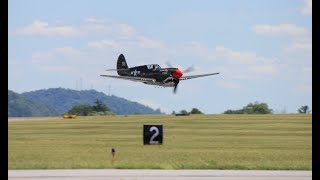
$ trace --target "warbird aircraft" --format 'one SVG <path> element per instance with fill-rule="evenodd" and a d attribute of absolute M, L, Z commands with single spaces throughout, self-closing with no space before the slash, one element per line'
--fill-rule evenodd
<path fill-rule="evenodd" d="M 101 75 L 99 76 L 114 78 L 134 81 L 141 82 L 145 84 L 154 85 L 165 87 L 174 87 L 173 91 L 175 94 L 177 90 L 177 86 L 181 80 L 186 80 L 201 77 L 219 74 L 220 73 L 214 73 L 195 75 L 187 76 L 183 76 L 183 72 L 177 68 L 162 68 L 157 64 L 153 64 L 138 66 L 133 67 L 129 68 L 126 62 L 124 55 L 120 54 L 117 61 L 117 69 L 109 69 L 106 71 L 117 71 L 119 76 L 109 75 Z M 185 70 L 184 73 L 189 72 L 194 69 L 192 67 Z"/>

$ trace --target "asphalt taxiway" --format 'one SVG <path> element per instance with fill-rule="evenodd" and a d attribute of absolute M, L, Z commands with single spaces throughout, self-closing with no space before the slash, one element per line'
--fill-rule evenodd
<path fill-rule="evenodd" d="M 140 170 L 129 169 L 131 170 L 123 169 L 75 169 L 71 170 L 8 170 L 8 180 L 29 180 L 33 179 L 40 180 L 106 180 L 312 180 L 312 171 L 286 171 L 278 170 L 274 171 L 268 170 L 150 170 L 148 169 Z"/>

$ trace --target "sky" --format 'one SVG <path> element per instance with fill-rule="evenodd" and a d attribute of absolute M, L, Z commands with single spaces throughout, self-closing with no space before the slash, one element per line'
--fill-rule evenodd
<path fill-rule="evenodd" d="M 306 105 L 312 109 L 312 0 L 306 0 L 222 0 L 166 0 L 158 1 L 136 0 L 67 0 L 8 0 L 8 88 L 18 93 L 58 87 L 80 90 L 94 89 L 98 91 L 135 101 L 169 114 L 173 111 L 190 110 L 194 107 L 207 114 L 219 114 L 229 109 L 240 109 L 250 103 L 265 102 L 276 113 L 296 113 L 301 106 Z M 173 88 L 157 88 L 137 82 L 100 77 L 101 74 L 117 75 L 105 69 L 115 69 L 117 58 L 122 53 L 125 57 L 129 67 L 147 64 L 158 64 L 163 68 L 168 67 L 166 61 L 183 71 L 192 65 L 196 69 L 183 75 L 192 75 L 219 72 L 219 75 L 198 78 L 179 82 L 177 94 L 173 94 Z"/>

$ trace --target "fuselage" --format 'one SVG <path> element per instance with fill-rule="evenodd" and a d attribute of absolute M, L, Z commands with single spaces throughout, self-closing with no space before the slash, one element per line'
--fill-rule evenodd
<path fill-rule="evenodd" d="M 172 87 L 175 85 L 174 81 L 182 76 L 182 72 L 177 68 L 162 68 L 157 64 L 149 64 L 151 65 L 147 65 L 137 66 L 125 69 L 121 69 L 121 71 L 117 73 L 121 76 L 141 77 L 148 78 L 153 78 L 157 81 L 153 82 L 144 82 L 145 84 L 156 85 L 167 87 Z"/>
<path fill-rule="evenodd" d="M 137 82 L 141 82 L 145 84 L 161 86 L 166 87 L 173 87 L 173 93 L 175 94 L 179 83 L 181 80 L 185 80 L 214 75 L 219 74 L 220 73 L 213 73 L 193 75 L 186 76 L 182 77 L 183 74 L 182 71 L 177 68 L 162 68 L 157 64 L 153 64 L 138 66 L 133 67 L 129 68 L 126 62 L 124 55 L 120 54 L 117 61 L 116 69 L 109 69 L 106 71 L 117 71 L 119 76 L 111 75 L 99 75 L 106 77 L 133 81 Z M 192 71 L 194 67 L 190 67 L 184 71 L 186 73 Z"/>

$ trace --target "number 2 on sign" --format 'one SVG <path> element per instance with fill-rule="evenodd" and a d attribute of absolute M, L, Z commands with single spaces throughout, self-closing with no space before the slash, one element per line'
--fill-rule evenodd
<path fill-rule="evenodd" d="M 157 144 L 160 142 L 158 141 L 154 141 L 154 137 L 155 139 L 157 137 L 159 133 L 159 129 L 157 127 L 153 126 L 150 128 L 150 132 L 155 131 L 155 135 L 154 133 L 150 140 L 150 144 Z"/>

